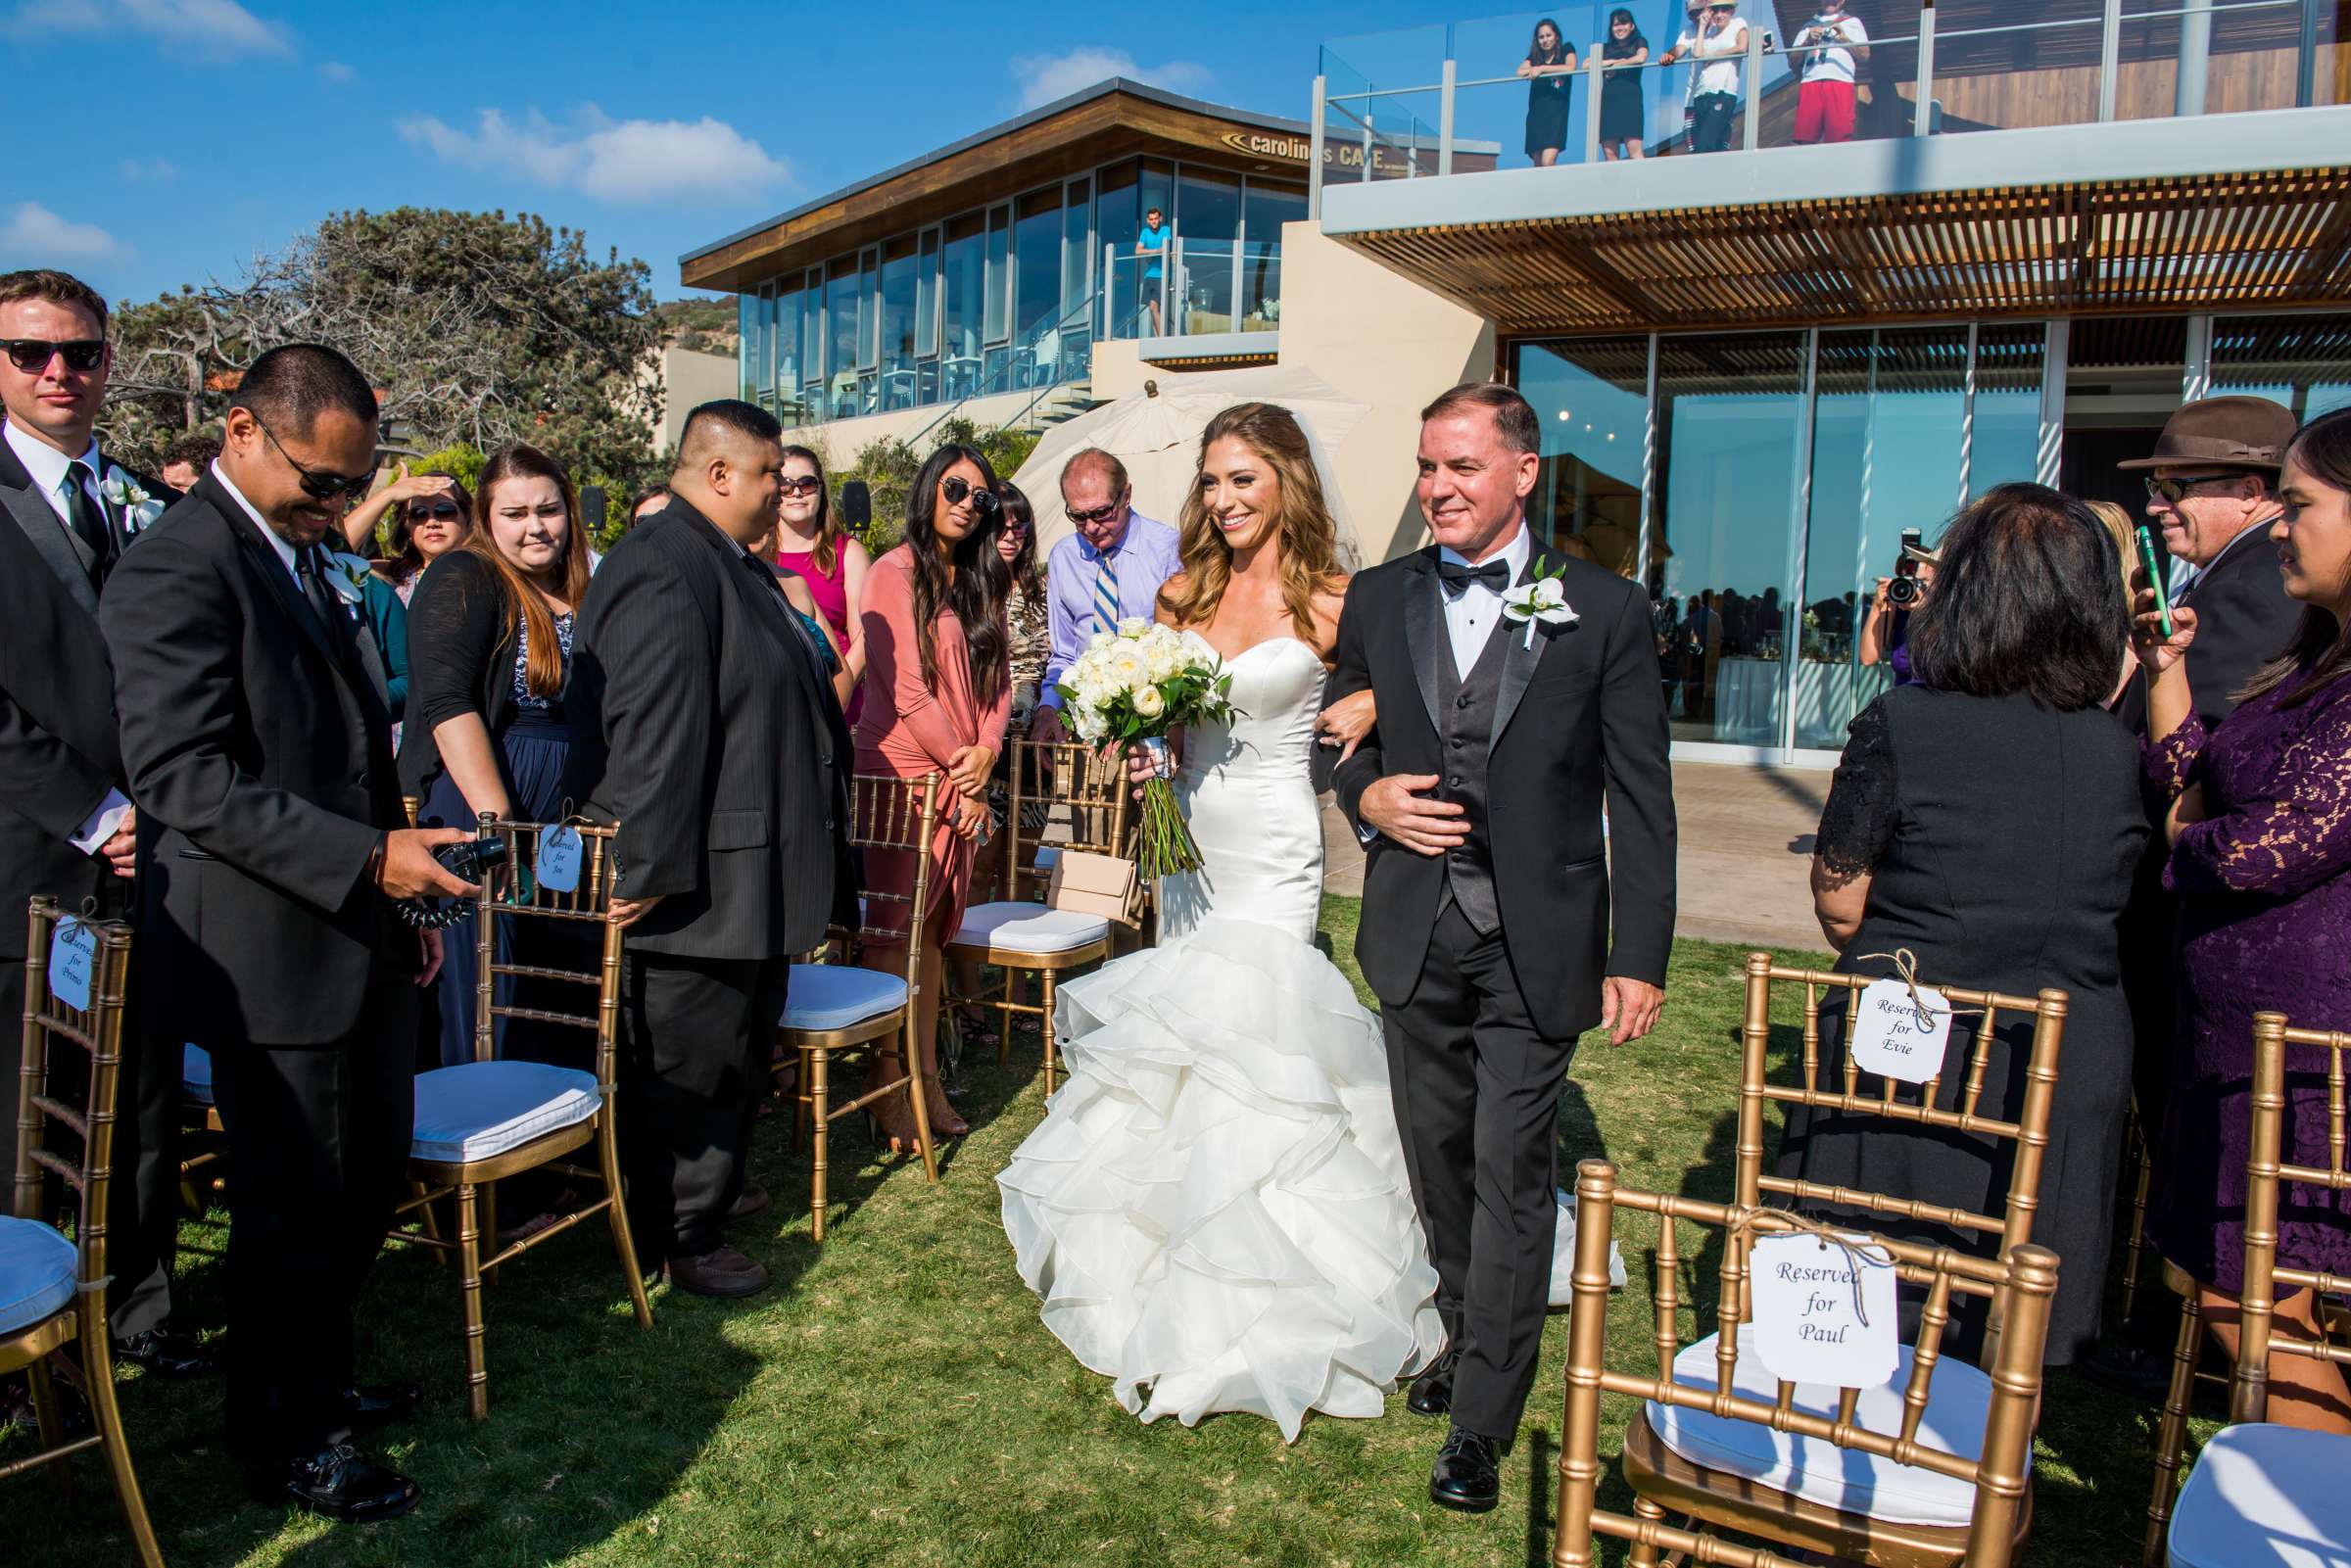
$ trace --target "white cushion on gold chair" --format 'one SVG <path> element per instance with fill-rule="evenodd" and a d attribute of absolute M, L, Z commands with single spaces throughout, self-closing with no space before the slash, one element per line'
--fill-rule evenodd
<path fill-rule="evenodd" d="M 1043 956 L 1070 951 L 1107 938 L 1110 924 L 1105 917 L 1057 910 L 1032 902 L 995 902 L 970 907 L 951 942 Z"/>
<path fill-rule="evenodd" d="M 207 1051 L 191 1043 L 183 1047 L 182 1089 L 185 1100 L 208 1106 L 215 1104 L 212 1059 Z"/>
<path fill-rule="evenodd" d="M 33 1220 L 0 1216 L 0 1334 L 12 1333 L 47 1319 L 72 1301 L 75 1294 L 76 1247 L 54 1228 Z"/>
<path fill-rule="evenodd" d="M 778 1022 L 782 1028 L 817 1031 L 843 1028 L 889 1013 L 907 1004 L 908 988 L 905 977 L 850 966 L 829 965 L 794 965 L 791 968 L 787 1003 Z"/>
<path fill-rule="evenodd" d="M 2224 1428 L 2202 1449 L 2178 1498 L 2169 1534 L 2170 1561 L 2179 1568 L 2347 1568 L 2351 1556 L 2351 1438 L 2265 1423 L 2246 1423 Z"/>
<path fill-rule="evenodd" d="M 549 1133 L 588 1119 L 599 1108 L 598 1082 L 593 1073 L 521 1060 L 461 1064 L 429 1070 L 414 1078 L 414 1125 L 411 1158 L 442 1163 L 473 1162 L 493 1158 Z"/>
<path fill-rule="evenodd" d="M 1970 1483 L 1815 1439 L 1775 1431 L 1763 1425 L 1652 1402 L 1645 1403 L 1651 1427 L 1667 1449 L 1694 1463 L 1839 1509 L 1891 1523 L 1964 1528 L 1971 1518 L 1977 1489 Z M 1919 1431 L 1921 1441 L 1971 1461 L 1981 1454 L 1991 1386 L 1984 1372 L 1945 1354 L 1935 1366 L 1928 1403 Z M 1859 1391 L 1855 1422 L 1885 1436 L 1898 1434 L 1902 1417 L 1901 1395 L 1912 1365 L 1912 1349 L 1902 1345 L 1895 1377 L 1885 1385 Z M 1753 1326 L 1742 1325 L 1733 1391 L 1764 1405 L 1776 1402 L 1777 1384 L 1753 1350 Z M 1675 1382 L 1710 1391 L 1715 1387 L 1717 1336 L 1710 1335 L 1680 1352 L 1674 1362 Z M 1838 1389 L 1799 1384 L 1795 1393 L 1795 1408 L 1829 1419 L 1837 1415 Z"/>

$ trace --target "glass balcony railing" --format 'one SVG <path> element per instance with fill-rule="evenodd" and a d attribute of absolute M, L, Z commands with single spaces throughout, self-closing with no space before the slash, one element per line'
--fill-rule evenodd
<path fill-rule="evenodd" d="M 1200 240 L 1172 236 L 1163 249 L 1142 251 L 1133 246 L 1108 245 L 1104 251 L 1106 338 L 1172 337 L 1278 330 L 1280 307 L 1280 244 L 1272 241 Z"/>
<path fill-rule="evenodd" d="M 1815 16 L 1784 37 L 1774 8 L 1750 6 L 1687 13 L 1678 0 L 1634 0 L 1629 28 L 1614 20 L 1617 4 L 1593 3 L 1336 39 L 1321 48 L 1319 168 L 1324 184 L 1670 155 L 2306 107 L 2341 101 L 2339 7 L 2325 0 L 1882 0 L 1866 24 Z"/>

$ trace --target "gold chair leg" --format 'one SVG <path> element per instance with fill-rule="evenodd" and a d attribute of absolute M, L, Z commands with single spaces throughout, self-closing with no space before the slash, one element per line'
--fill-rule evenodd
<path fill-rule="evenodd" d="M 420 1205 L 417 1211 L 423 1235 L 436 1242 L 442 1239 L 435 1210 L 435 1203 L 429 1199 L 427 1186 L 419 1181 L 410 1181 L 411 1197 L 428 1200 Z M 436 1247 L 427 1249 L 437 1267 L 448 1267 L 449 1256 L 445 1248 Z"/>
<path fill-rule="evenodd" d="M 616 1127 L 611 1100 L 607 1100 L 600 1115 L 598 1138 L 600 1165 L 608 1200 L 607 1212 L 613 1238 L 639 1326 L 648 1330 L 652 1325 L 652 1315 L 626 1211 L 624 1186 L 619 1169 Z"/>
<path fill-rule="evenodd" d="M 914 1008 L 910 997 L 904 1028 L 906 1082 L 916 1123 L 918 1143 L 929 1182 L 936 1183 L 938 1175 L 919 1052 L 914 1035 Z"/>
<path fill-rule="evenodd" d="M 485 1334 L 481 1294 L 479 1209 L 477 1189 L 471 1184 L 460 1184 L 456 1190 L 457 1216 L 464 1349 L 467 1373 L 467 1409 L 472 1420 L 487 1419 Z"/>
<path fill-rule="evenodd" d="M 1653 1544 L 1636 1542 L 1631 1545 L 1627 1559 L 1629 1568 L 1656 1568 L 1660 1560 L 1658 1547 Z M 1633 1499 L 1633 1509 L 1636 1516 L 1644 1522 L 1655 1524 L 1664 1524 L 1667 1514 L 1662 1506 L 1638 1494 Z"/>
<path fill-rule="evenodd" d="M 86 1324 L 82 1339 L 87 1394 L 115 1489 L 141 1561 L 148 1568 L 163 1568 L 163 1558 L 137 1481 L 125 1440 L 115 1389 L 110 1348 L 105 1333 L 88 1333 Z"/>
<path fill-rule="evenodd" d="M 2162 1568 L 2168 1557 L 2168 1530 L 2186 1444 L 2186 1421 L 2192 1402 L 2196 1363 L 2202 1347 L 2202 1322 L 2199 1299 L 2192 1289 L 2182 1302 L 2182 1316 L 2175 1349 L 2174 1363 L 2159 1426 L 2153 1487 L 2147 1511 L 2148 1525 L 2142 1545 L 2141 1568 Z"/>
<path fill-rule="evenodd" d="M 1040 974 L 1040 1004 L 1041 1008 L 1040 1032 L 1042 1041 L 1043 1082 L 1045 1095 L 1049 1098 L 1055 1090 L 1057 1060 L 1057 1043 L 1054 1024 L 1055 976 L 1051 971 Z"/>
<path fill-rule="evenodd" d="M 991 1004 L 991 1010 L 998 1012 L 998 1066 L 1003 1068 L 1008 1062 L 1015 1018 L 1016 991 L 1020 971 L 1008 965 L 1001 970 L 1003 983 L 1000 1003 Z"/>
<path fill-rule="evenodd" d="M 42 1448 L 45 1451 L 56 1449 L 67 1441 L 60 1417 L 52 1376 L 45 1356 L 31 1362 L 25 1369 L 28 1387 Z M 61 1492 L 71 1495 L 74 1489 L 68 1456 L 60 1455 L 45 1465 Z"/>
<path fill-rule="evenodd" d="M 2121 1320 L 2126 1326 L 2134 1321 L 2145 1254 L 2144 1227 L 2151 1187 L 2152 1162 L 2143 1127 L 2138 1123 L 2134 1110 L 2130 1145 L 2135 1154 L 2136 1172 L 2122 1286 Z"/>
<path fill-rule="evenodd" d="M 829 1167 L 830 1091 L 829 1078 L 830 1051 L 820 1046 L 803 1052 L 804 1106 L 811 1130 L 810 1137 L 813 1151 L 811 1170 L 811 1207 L 813 1239 L 820 1244 L 825 1239 L 829 1194 Z"/>
<path fill-rule="evenodd" d="M 499 1250 L 497 1238 L 499 1234 L 498 1183 L 483 1183 L 478 1190 L 478 1201 L 480 1209 L 480 1247 L 482 1252 L 494 1256 Z M 497 1270 L 494 1264 L 481 1270 L 484 1285 L 496 1282 Z"/>
<path fill-rule="evenodd" d="M 791 1131 L 791 1152 L 796 1157 L 803 1152 L 809 1138 L 810 1083 L 812 1069 L 809 1051 L 794 1044 L 798 1066 L 793 1092 L 792 1120 Z"/>

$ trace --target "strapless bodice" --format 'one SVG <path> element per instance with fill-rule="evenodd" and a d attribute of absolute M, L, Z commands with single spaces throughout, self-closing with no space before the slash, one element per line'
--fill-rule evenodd
<path fill-rule="evenodd" d="M 1270 775 L 1302 780 L 1311 772 L 1317 716 L 1322 704 L 1326 669 L 1314 647 L 1299 639 L 1287 636 L 1262 641 L 1223 663 L 1232 680 L 1229 695 L 1236 712 L 1229 724 L 1194 727 L 1186 733 L 1185 773 L 1192 778 L 1219 772 L 1230 777 Z M 1183 635 L 1212 656 L 1216 650 L 1195 632 Z"/>

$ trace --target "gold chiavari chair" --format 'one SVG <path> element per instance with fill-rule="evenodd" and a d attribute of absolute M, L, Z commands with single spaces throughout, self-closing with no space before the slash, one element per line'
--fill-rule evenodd
<path fill-rule="evenodd" d="M 2351 1375 L 2351 1279 L 2279 1261 L 2281 1187 L 2290 1181 L 2335 1193 L 2351 1192 L 2351 1170 L 2346 1169 L 2346 1052 L 2351 1052 L 2351 1034 L 2295 1028 L 2279 1013 L 2256 1014 L 2237 1356 L 2231 1383 L 2229 1424 L 2207 1443 L 2174 1500 L 2175 1485 L 2186 1440 L 2185 1421 L 2203 1331 L 2195 1283 L 2167 1262 L 2166 1277 L 2183 1290 L 2186 1302 L 2174 1374 L 2159 1432 L 2156 1487 L 2142 1557 L 2150 1565 L 2202 1568 L 2258 1563 L 2339 1563 L 2351 1559 L 2351 1438 L 2265 1422 L 2272 1356 L 2285 1354 L 2331 1364 Z M 2326 1051 L 2327 1098 L 2327 1164 L 2323 1168 L 2287 1163 L 2286 1051 L 2290 1045 Z M 2309 1339 L 2280 1328 L 2275 1315 L 2279 1289 L 2317 1291 L 2322 1335 Z"/>
<path fill-rule="evenodd" d="M 1819 1020 L 1822 995 L 1840 989 L 1856 997 L 1876 976 L 1777 968 L 1766 953 L 1751 953 L 1748 965 L 1732 1205 L 1619 1189 L 1604 1164 L 1608 1203 L 1659 1215 L 1655 1307 L 1658 1369 L 1655 1380 L 1605 1372 L 1599 1327 L 1570 1363 L 1568 1436 L 1562 1438 L 1559 1565 L 1588 1565 L 1591 1531 L 1634 1542 L 1633 1564 L 1655 1564 L 1660 1547 L 1730 1565 L 1778 1561 L 1664 1523 L 1669 1512 L 1803 1548 L 1886 1565 L 2004 1564 L 2030 1525 L 2026 1476 L 2056 1258 L 2030 1245 L 2068 1002 L 2063 991 L 2043 990 L 2037 999 L 1940 986 L 1951 1007 L 1975 1014 L 1964 1078 L 1949 1097 L 1940 1076 L 1914 1088 L 1881 1079 L 1870 1089 L 1850 1058 L 1825 1088 Z M 1889 1240 L 1901 1280 L 1927 1292 L 1918 1338 L 1893 1387 L 1839 1391 L 1830 1415 L 1796 1402 L 1794 1385 L 1774 1385 L 1737 1342 L 1748 1313 L 1746 1259 L 1755 1232 L 1791 1229 L 1775 1206 L 1784 1201 L 1960 1230 L 1996 1257 Z M 1954 1129 L 2014 1147 L 2003 1215 L 1767 1173 L 1765 1166 L 1766 1101 L 1914 1126 Z M 1591 1419 L 1602 1388 L 1652 1401 L 1627 1430 L 1623 1467 L 1636 1496 L 1634 1518 L 1592 1513 L 1588 1450 L 1570 1465 L 1578 1419 Z M 1677 1334 L 1678 1219 L 1725 1229 L 1717 1333 L 1682 1350 Z M 1996 1029 L 2004 1013 L 2034 1020 L 2017 1119 L 1996 1119 L 1981 1110 Z M 1774 986 L 1802 988 L 1801 1085 L 1770 1082 L 1767 1056 Z M 1993 1377 L 1954 1359 L 1936 1374 L 1954 1296 L 1988 1300 L 1990 1326 L 1983 1357 Z M 1596 1223 L 1602 1305 L 1585 1307 L 1584 1212 L 1579 1209 L 1576 1329 L 1606 1313 L 1607 1224 Z M 1872 1429 L 1861 1414 L 1894 1416 L 1895 1435 Z M 1580 1487 L 1578 1526 L 1569 1529 L 1569 1488 Z"/>
<path fill-rule="evenodd" d="M 123 923 L 86 923 L 96 942 L 87 1009 L 74 1009 L 51 992 L 48 960 L 60 913 L 54 900 L 36 895 L 29 903 L 23 1057 L 15 1110 L 19 1136 L 14 1181 L 14 1217 L 0 1217 L 0 1373 L 26 1373 L 41 1436 L 38 1451 L 0 1463 L 0 1480 L 46 1465 L 62 1486 L 70 1486 L 67 1457 L 89 1448 L 102 1449 L 141 1563 L 161 1568 L 163 1561 L 128 1452 L 115 1390 L 107 1307 L 107 1217 L 121 1061 L 123 1008 L 132 934 Z M 77 1343 L 94 1431 L 74 1441 L 64 1437 L 47 1357 Z M 49 1052 L 59 1040 L 88 1055 L 87 1091 L 78 1110 L 49 1093 Z M 44 1220 L 44 1189 L 54 1176 L 76 1198 L 75 1239 L 71 1241 Z M 80 1159 L 71 1162 L 47 1146 L 48 1134 L 60 1126 L 80 1139 Z"/>
<path fill-rule="evenodd" d="M 582 837 L 577 885 L 569 892 L 551 891 L 532 873 L 540 837 L 554 826 L 500 821 L 484 815 L 480 831 L 506 842 L 507 870 L 483 879 L 475 912 L 479 989 L 475 1010 L 475 1061 L 424 1071 L 415 1078 L 415 1127 L 409 1172 L 414 1195 L 401 1212 L 419 1212 L 428 1221 L 422 1233 L 394 1232 L 396 1238 L 458 1258 L 469 1415 L 480 1421 L 488 1411 L 482 1284 L 499 1266 L 600 1212 L 605 1215 L 638 1324 L 650 1329 L 651 1312 L 628 1223 L 617 1156 L 614 1120 L 622 934 L 607 919 L 616 874 L 613 828 L 566 824 Z M 484 1257 L 484 1236 L 496 1237 L 486 1188 L 499 1180 L 542 1168 L 597 1186 L 600 1195 L 571 1207 L 551 1223 Z M 587 1032 L 595 1038 L 595 1071 L 496 1058 L 495 1020 L 500 1017 Z M 597 940 L 599 961 L 589 970 L 498 961 L 496 937 L 502 923 L 551 922 Z M 542 988 L 575 987 L 595 993 L 594 1009 L 575 1012 L 496 1002 L 496 981 L 503 975 Z M 456 1239 L 444 1239 L 430 1222 L 430 1205 L 455 1198 Z M 570 1163 L 565 1157 L 594 1144 L 596 1168 Z"/>
<path fill-rule="evenodd" d="M 1002 989 L 999 997 L 949 997 L 950 1005 L 978 1004 L 999 1016 L 999 1064 L 1008 1057 L 1014 1017 L 1040 1019 L 1045 1091 L 1052 1093 L 1059 1065 L 1052 1014 L 1059 977 L 1110 955 L 1114 923 L 1108 917 L 1052 909 L 1040 901 L 1053 858 L 1068 850 L 1129 857 L 1134 854 L 1128 808 L 1130 793 L 1123 755 L 1104 755 L 1085 745 L 1013 740 L 1011 809 L 1001 831 L 1009 833 L 998 900 L 972 905 L 948 944 L 949 959 L 975 958 L 1001 971 Z M 1035 803 L 1069 822 L 1070 839 L 1049 845 L 1043 840 L 1047 829 L 1023 826 Z M 1145 893 L 1138 879 L 1123 923 L 1131 929 L 1139 924 Z M 1019 999 L 1022 977 L 1035 976 L 1039 999 L 1033 1004 Z"/>
<path fill-rule="evenodd" d="M 799 1066 L 795 1145 L 804 1120 L 812 1148 L 811 1204 L 813 1238 L 822 1243 L 827 1230 L 831 1125 L 892 1095 L 905 1094 L 913 1112 L 926 1178 L 938 1180 L 920 1055 L 914 1035 L 914 1003 L 919 982 L 923 925 L 929 906 L 931 854 L 943 775 L 934 774 L 915 779 L 858 775 L 853 781 L 849 843 L 859 851 L 903 851 L 913 858 L 914 876 L 910 894 L 861 888 L 859 930 L 835 930 L 845 956 L 858 939 L 881 937 L 895 945 L 901 933 L 873 926 L 869 912 L 875 903 L 898 903 L 907 906 L 903 976 L 842 963 L 793 964 L 777 1039 L 794 1052 Z M 898 1039 L 906 1075 L 848 1100 L 836 1101 L 831 1092 L 830 1070 L 844 1053 L 876 1050 L 894 1035 Z"/>

